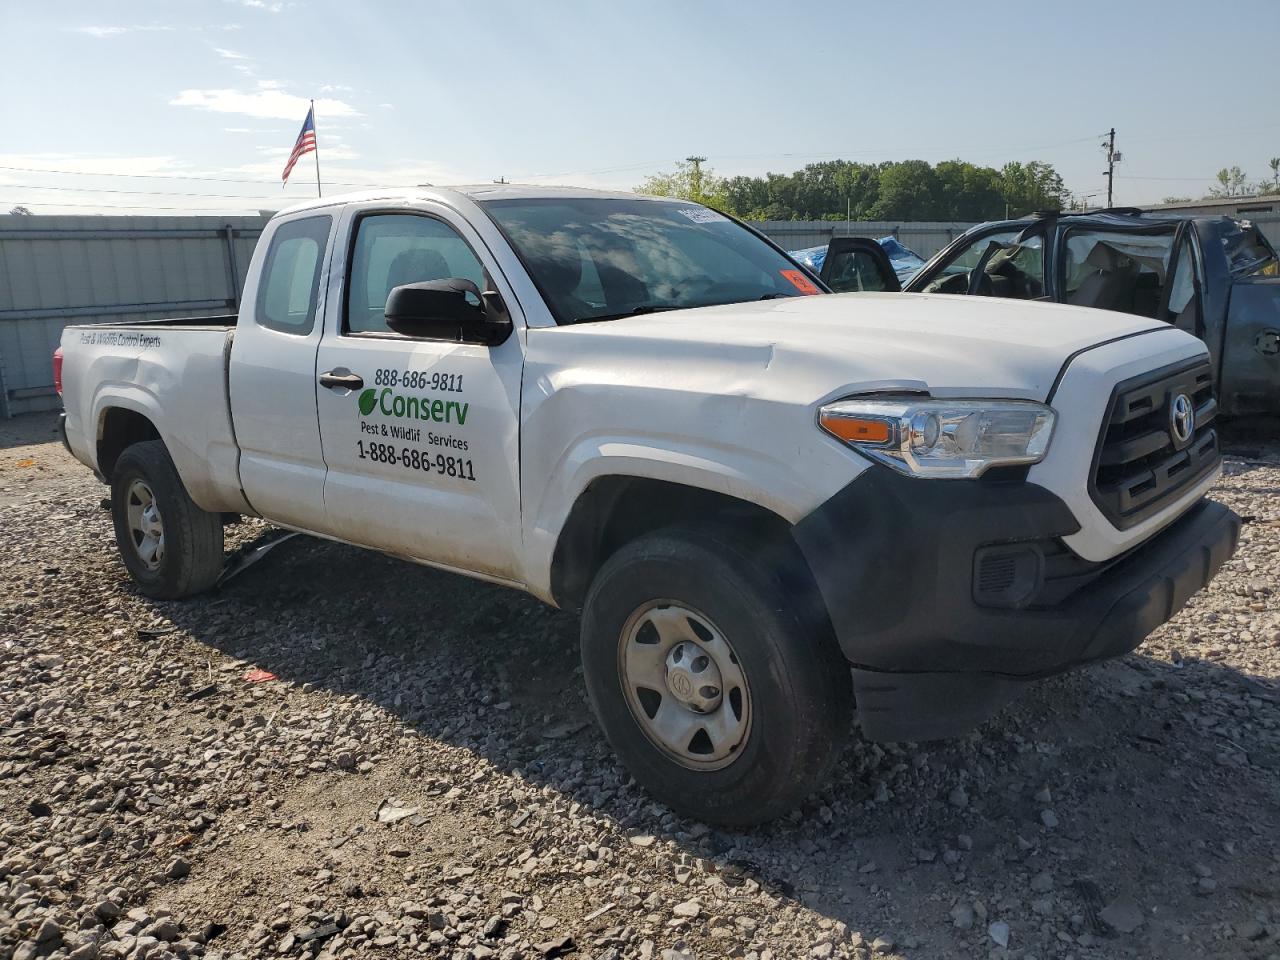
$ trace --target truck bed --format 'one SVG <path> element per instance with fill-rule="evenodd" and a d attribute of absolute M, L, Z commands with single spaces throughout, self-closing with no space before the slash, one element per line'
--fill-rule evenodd
<path fill-rule="evenodd" d="M 84 324 L 70 325 L 77 328 L 86 327 L 128 328 L 135 327 L 151 328 L 160 327 L 171 329 L 234 329 L 238 321 L 238 313 L 213 316 L 185 317 L 164 318 L 153 320 L 139 320 L 94 324 Z"/>
<path fill-rule="evenodd" d="M 104 476 L 110 472 L 98 463 L 99 442 L 112 431 L 108 420 L 132 413 L 145 417 L 158 430 L 193 500 L 206 511 L 249 512 L 239 485 L 238 459 L 227 389 L 228 362 L 237 315 L 67 326 L 61 340 L 67 442 L 75 456 Z"/>

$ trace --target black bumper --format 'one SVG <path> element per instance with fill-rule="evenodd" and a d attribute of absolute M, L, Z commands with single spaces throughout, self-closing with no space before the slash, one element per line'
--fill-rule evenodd
<path fill-rule="evenodd" d="M 1022 481 L 936 481 L 913 479 L 876 465 L 798 524 L 794 533 L 818 584 L 840 646 L 852 665 L 864 735 L 876 740 L 931 739 L 961 735 L 997 711 L 1026 681 L 1132 651 L 1155 628 L 1172 617 L 1235 551 L 1241 519 L 1221 504 L 1204 500 L 1138 548 L 1107 564 L 1090 564 L 1070 553 L 1060 539 L 1080 529 L 1065 502 L 1044 488 Z M 987 577 L 983 558 L 1014 556 L 1003 579 Z M 990 593 L 989 586 L 1013 583 L 1013 592 Z"/>

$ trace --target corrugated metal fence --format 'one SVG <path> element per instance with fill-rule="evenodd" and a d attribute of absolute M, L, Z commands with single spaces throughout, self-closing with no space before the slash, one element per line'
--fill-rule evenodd
<path fill-rule="evenodd" d="M 250 257 L 265 220 L 259 217 L 89 217 L 0 215 L 0 417 L 58 407 L 52 383 L 51 356 L 67 324 L 163 318 L 174 315 L 212 315 L 236 311 Z M 789 251 L 826 244 L 833 236 L 894 236 L 926 259 L 972 224 L 957 222 L 764 221 L 753 225 Z M 1280 247 L 1280 215 L 1265 214 L 1251 216 L 1275 246 Z"/>
<path fill-rule="evenodd" d="M 0 417 L 59 406 L 53 388 L 51 356 L 68 324 L 163 318 L 174 315 L 213 315 L 236 311 L 251 253 L 265 221 L 259 217 L 93 217 L 0 215 Z"/>
<path fill-rule="evenodd" d="M 827 244 L 833 237 L 854 236 L 879 238 L 891 235 L 926 259 L 974 224 L 963 222 L 820 221 L 758 221 L 751 224 L 786 250 L 795 250 Z"/>

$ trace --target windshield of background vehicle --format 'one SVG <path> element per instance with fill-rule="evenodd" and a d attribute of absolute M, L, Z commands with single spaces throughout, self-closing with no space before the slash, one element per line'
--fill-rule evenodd
<path fill-rule="evenodd" d="M 684 202 L 598 198 L 543 198 L 535 199 L 494 199 L 481 204 L 503 232 L 546 300 L 559 324 L 611 319 L 641 313 L 820 293 L 819 287 L 795 263 L 738 223 L 705 207 Z"/>

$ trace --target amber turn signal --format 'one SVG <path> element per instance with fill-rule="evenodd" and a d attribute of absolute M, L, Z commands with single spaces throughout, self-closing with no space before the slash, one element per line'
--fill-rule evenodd
<path fill-rule="evenodd" d="M 892 432 L 891 425 L 886 421 L 878 419 L 847 417 L 824 414 L 821 418 L 821 426 L 830 433 L 844 441 L 854 443 L 864 443 L 881 444 L 890 442 Z"/>

